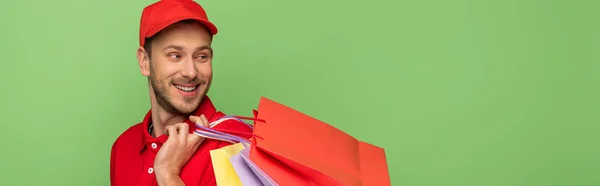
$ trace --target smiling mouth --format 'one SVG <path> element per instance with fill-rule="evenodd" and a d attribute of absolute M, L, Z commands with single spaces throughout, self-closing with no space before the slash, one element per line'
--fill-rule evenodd
<path fill-rule="evenodd" d="M 199 84 L 194 86 L 188 86 L 178 85 L 174 84 L 174 85 L 176 88 L 185 92 L 192 92 L 198 88 Z"/>

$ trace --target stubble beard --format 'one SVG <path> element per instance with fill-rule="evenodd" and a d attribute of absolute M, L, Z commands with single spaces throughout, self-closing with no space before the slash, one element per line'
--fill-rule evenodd
<path fill-rule="evenodd" d="M 152 88 L 156 97 L 157 103 L 166 111 L 172 114 L 179 115 L 191 115 L 203 100 L 210 86 L 211 81 L 205 82 L 201 80 L 197 80 L 183 81 L 183 83 L 186 83 L 202 81 L 200 84 L 207 84 L 203 92 L 198 92 L 199 95 L 201 93 L 200 100 L 194 107 L 194 109 L 188 110 L 181 110 L 184 108 L 177 108 L 173 102 L 172 98 L 168 95 L 168 91 L 169 85 L 174 82 L 170 82 L 167 86 L 164 81 L 161 81 L 157 79 L 154 72 L 150 66 L 150 72 L 151 72 L 149 77 Z M 194 104 L 195 97 L 184 97 L 183 101 L 187 104 Z M 197 87 L 201 88 L 201 86 Z M 199 90 L 197 91 L 203 91 Z"/>

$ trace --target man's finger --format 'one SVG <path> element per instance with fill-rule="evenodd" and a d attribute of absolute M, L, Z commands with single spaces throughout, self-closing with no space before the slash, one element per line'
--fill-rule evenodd
<path fill-rule="evenodd" d="M 203 126 L 204 126 L 202 122 L 203 122 L 201 118 L 197 116 L 189 116 L 189 119 L 196 124 Z"/>
<path fill-rule="evenodd" d="M 186 140 L 187 136 L 188 138 L 189 131 L 189 127 L 187 123 L 178 123 L 174 125 L 177 129 L 179 133 L 178 134 L 180 140 Z"/>
<path fill-rule="evenodd" d="M 203 126 L 207 127 L 209 124 L 209 122 L 207 118 L 202 114 L 200 118 L 201 118 L 203 122 Z"/>
<path fill-rule="evenodd" d="M 165 132 L 164 133 L 169 136 L 169 139 L 177 137 L 177 129 L 173 126 L 170 125 L 165 128 Z"/>
<path fill-rule="evenodd" d="M 196 134 L 192 134 L 194 135 L 189 135 L 188 138 L 188 142 L 192 143 L 196 143 L 200 140 L 204 138 Z"/>

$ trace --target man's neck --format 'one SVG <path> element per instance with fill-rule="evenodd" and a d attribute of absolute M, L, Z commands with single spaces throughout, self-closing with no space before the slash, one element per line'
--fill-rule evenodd
<path fill-rule="evenodd" d="M 153 127 L 153 129 L 151 135 L 155 137 L 161 136 L 164 132 L 166 126 L 173 125 L 182 122 L 186 119 L 186 116 L 180 115 L 176 115 L 166 111 L 159 106 L 157 104 L 156 106 L 152 106 L 151 119 Z"/>

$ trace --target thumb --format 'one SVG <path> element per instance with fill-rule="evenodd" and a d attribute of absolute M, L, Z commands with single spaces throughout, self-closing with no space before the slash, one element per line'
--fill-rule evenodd
<path fill-rule="evenodd" d="M 206 127 L 208 126 L 207 120 L 202 119 L 205 118 L 204 115 L 201 115 L 201 117 L 195 116 L 189 116 L 189 119 L 196 124 L 201 126 Z"/>
<path fill-rule="evenodd" d="M 165 128 L 164 134 L 168 136 L 168 139 L 174 138 L 174 137 L 178 136 L 177 130 L 175 126 L 170 125 L 166 127 Z"/>
<path fill-rule="evenodd" d="M 188 135 L 188 141 L 193 143 L 197 143 L 202 141 L 204 138 L 205 137 L 198 135 L 200 134 L 196 134 L 195 132 L 190 135 Z"/>

